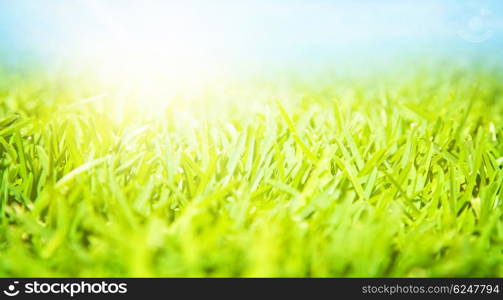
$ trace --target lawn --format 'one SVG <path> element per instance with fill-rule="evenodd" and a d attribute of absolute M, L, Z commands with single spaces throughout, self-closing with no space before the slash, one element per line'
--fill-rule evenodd
<path fill-rule="evenodd" d="M 497 68 L 445 65 L 428 67 L 414 66 L 394 72 L 348 77 L 327 72 L 305 76 L 294 73 L 213 84 L 197 90 L 167 94 L 166 90 L 101 85 L 82 75 L 38 71 L 4 72 L 0 75 L 0 276 L 28 277 L 52 276 L 103 277 L 376 277 L 503 276 L 503 75 Z"/>

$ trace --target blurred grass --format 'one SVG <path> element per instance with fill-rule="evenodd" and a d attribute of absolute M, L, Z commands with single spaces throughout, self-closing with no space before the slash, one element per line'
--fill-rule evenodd
<path fill-rule="evenodd" d="M 142 95 L 116 90 L 101 89 L 82 78 L 43 75 L 36 72 L 26 75 L 3 73 L 0 79 L 0 276 L 192 276 L 272 277 L 411 276 L 503 276 L 502 184 L 503 180 L 503 78 L 500 71 L 443 66 L 427 69 L 416 67 L 394 75 L 383 74 L 357 79 L 323 76 L 307 81 L 297 79 L 248 82 L 242 85 L 214 87 L 194 95 L 175 95 L 167 105 L 152 107 Z"/>

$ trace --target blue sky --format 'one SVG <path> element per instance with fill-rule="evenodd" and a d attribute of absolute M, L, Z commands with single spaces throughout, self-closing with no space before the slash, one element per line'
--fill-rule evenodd
<path fill-rule="evenodd" d="M 431 0 L 419 1 L 364 0 L 360 1 L 296 0 L 242 1 L 198 1 L 52 0 L 0 0 L 0 49 L 7 60 L 43 59 L 50 62 L 61 58 L 77 60 L 82 57 L 100 55 L 104 48 L 120 50 L 131 47 L 160 50 L 178 55 L 190 49 L 193 53 L 205 52 L 221 59 L 240 61 L 299 61 L 322 60 L 352 57 L 356 54 L 369 57 L 395 53 L 420 52 L 444 52 L 492 54 L 503 48 L 503 1 L 435 1 Z"/>

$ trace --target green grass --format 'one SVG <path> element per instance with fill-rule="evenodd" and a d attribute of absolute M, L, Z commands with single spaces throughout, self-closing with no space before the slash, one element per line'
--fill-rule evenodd
<path fill-rule="evenodd" d="M 52 77 L 36 72 L 30 75 L 3 74 L 0 79 L 0 276 L 221 276 L 244 277 L 465 276 L 503 276 L 503 142 L 503 82 L 501 73 L 479 68 L 440 66 L 433 68 L 417 68 L 386 75 L 376 75 L 354 79 L 321 75 L 311 80 L 277 78 L 211 87 L 194 95 L 178 95 L 167 105 L 152 109 L 139 94 L 106 89 L 72 76 Z"/>

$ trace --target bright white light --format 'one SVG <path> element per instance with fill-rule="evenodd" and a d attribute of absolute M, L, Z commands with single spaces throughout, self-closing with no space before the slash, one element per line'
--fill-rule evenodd
<path fill-rule="evenodd" d="M 196 6 L 155 2 L 155 5 L 148 1 L 133 5 L 125 2 L 121 5 L 109 5 L 104 1 L 90 1 L 85 3 L 98 21 L 100 30 L 94 35 L 82 38 L 83 43 L 78 47 L 81 52 L 78 56 L 80 61 L 89 61 L 90 67 L 101 79 L 104 83 L 130 93 L 138 95 L 136 100 L 142 102 L 142 107 L 157 112 L 173 97 L 180 93 L 195 92 L 222 75 L 225 69 L 225 52 L 217 47 L 222 44 L 210 30 L 199 16 Z"/>

